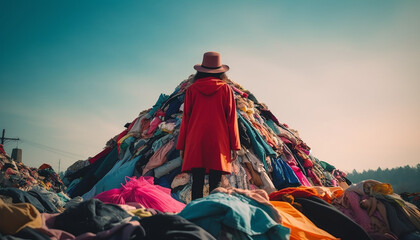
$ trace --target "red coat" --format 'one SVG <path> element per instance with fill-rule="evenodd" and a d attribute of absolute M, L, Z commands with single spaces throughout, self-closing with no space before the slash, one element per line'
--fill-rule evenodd
<path fill-rule="evenodd" d="M 222 171 L 228 174 L 232 172 L 230 163 L 231 155 L 231 150 L 240 150 L 240 144 L 235 101 L 233 93 L 231 89 L 226 83 L 219 79 L 209 77 L 198 79 L 187 89 L 184 104 L 183 116 L 176 149 L 184 150 L 184 156 L 182 168 L 182 172 L 187 172 L 194 168 L 205 168 L 207 173 L 209 169 Z"/>

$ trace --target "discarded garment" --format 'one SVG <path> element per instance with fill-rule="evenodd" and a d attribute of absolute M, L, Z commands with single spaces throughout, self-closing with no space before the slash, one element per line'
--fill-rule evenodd
<path fill-rule="evenodd" d="M 240 194 L 230 195 L 223 193 L 212 193 L 209 196 L 192 201 L 178 215 L 200 226 L 211 234 L 217 239 L 221 233 L 222 225 L 247 235 L 249 239 L 289 239 L 290 230 L 274 221 L 270 214 L 261 208 L 261 204 Z"/>
<path fill-rule="evenodd" d="M 269 202 L 277 209 L 282 219 L 282 225 L 291 229 L 290 240 L 317 240 L 338 239 L 327 232 L 319 228 L 313 223 L 303 214 L 293 207 L 293 206 L 286 202 L 276 201 Z"/>
<path fill-rule="evenodd" d="M 146 232 L 146 240 L 159 239 L 177 239 L 200 240 L 215 240 L 215 238 L 209 233 L 199 226 L 177 215 L 158 214 L 154 216 L 145 218 L 140 221 L 141 226 L 143 226 Z"/>
<path fill-rule="evenodd" d="M 119 204 L 124 204 L 128 202 L 136 202 L 142 205 L 147 208 L 153 208 L 160 211 L 165 212 L 169 212 L 176 213 L 181 211 L 186 205 L 176 200 L 171 197 L 171 190 L 167 188 L 162 187 L 158 185 L 154 185 L 154 177 L 140 177 L 137 179 L 133 177 L 123 186 L 121 188 L 103 192 L 94 197 L 104 202 Z"/>
<path fill-rule="evenodd" d="M 97 199 L 91 199 L 76 205 L 72 206 L 67 209 L 62 213 L 55 218 L 54 228 L 62 229 L 76 236 L 88 232 L 97 233 L 112 228 L 113 224 L 121 222 L 122 220 L 131 217 L 127 212 L 116 205 L 110 204 L 106 204 L 102 202 Z"/>
<path fill-rule="evenodd" d="M 32 204 L 28 203 L 24 203 L 8 204 L 4 203 L 2 199 L 0 199 L 0 214 L 1 218 L 0 225 L 0 234 L 12 235 L 18 232 L 22 229 L 26 227 L 38 228 L 42 226 L 41 216 L 39 212 Z"/>

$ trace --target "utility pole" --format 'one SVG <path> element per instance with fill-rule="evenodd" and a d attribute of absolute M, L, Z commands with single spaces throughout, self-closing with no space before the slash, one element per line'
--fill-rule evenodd
<path fill-rule="evenodd" d="M 6 138 L 5 135 L 5 129 L 3 129 L 2 134 L 1 140 L 1 144 L 5 145 L 4 144 L 5 140 L 11 140 L 18 141 L 21 139 L 17 138 Z"/>

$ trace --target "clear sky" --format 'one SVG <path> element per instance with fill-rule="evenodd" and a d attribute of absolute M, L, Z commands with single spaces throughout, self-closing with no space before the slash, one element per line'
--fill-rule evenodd
<path fill-rule="evenodd" d="M 192 66 L 201 62 L 203 52 L 216 51 L 222 53 L 222 62 L 230 66 L 229 77 L 249 90 L 275 114 L 280 121 L 299 131 L 301 137 L 312 149 L 313 155 L 345 171 L 395 167 L 420 163 L 417 153 L 420 147 L 420 1 L 356 1 L 314 0 L 280 1 L 168 1 L 34 1 L 0 0 L 0 129 L 6 129 L 6 137 L 20 137 L 18 146 L 23 149 L 23 162 L 30 166 L 38 167 L 43 163 L 49 163 L 57 170 L 60 159 L 62 171 L 77 160 L 93 156 L 101 150 L 109 139 L 123 130 L 124 124 L 133 120 L 139 112 L 153 106 L 160 93 L 170 94 L 179 83 L 194 72 Z M 10 154 L 16 143 L 6 142 L 6 151 Z"/>

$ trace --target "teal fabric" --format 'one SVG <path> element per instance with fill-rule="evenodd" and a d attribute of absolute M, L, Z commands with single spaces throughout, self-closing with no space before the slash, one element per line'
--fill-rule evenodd
<path fill-rule="evenodd" d="M 136 139 L 136 138 L 132 136 L 127 138 L 121 143 L 120 148 L 120 152 L 125 152 L 125 151 L 131 144 L 131 143 L 135 141 Z"/>
<path fill-rule="evenodd" d="M 326 171 L 331 172 L 336 168 L 334 166 L 324 161 L 320 161 L 319 163 L 323 169 L 324 168 Z"/>
<path fill-rule="evenodd" d="M 95 193 L 92 195 L 94 196 L 102 192 L 115 188 L 120 188 L 122 183 L 125 183 L 125 177 L 127 176 L 132 178 L 135 167 L 136 162 L 140 159 L 141 155 L 139 155 L 133 159 L 123 162 L 123 160 L 118 161 L 110 171 L 94 186 Z"/>
<path fill-rule="evenodd" d="M 169 95 L 168 95 L 161 93 L 157 101 L 150 111 L 149 110 L 148 117 L 151 118 L 152 118 L 158 109 L 161 108 L 162 105 L 169 99 Z"/>
<path fill-rule="evenodd" d="M 259 159 L 263 162 L 265 170 L 268 171 L 268 165 L 267 167 L 266 157 L 267 155 L 275 157 L 277 155 L 274 151 L 266 142 L 256 130 L 251 125 L 239 112 L 238 115 L 238 121 L 242 121 L 244 125 L 247 129 L 248 136 L 249 136 L 255 153 L 258 158 Z"/>
<path fill-rule="evenodd" d="M 224 193 L 213 193 L 206 197 L 190 202 L 178 215 L 200 226 L 218 239 L 222 227 L 227 227 L 241 232 L 248 236 L 248 239 L 289 239 L 290 233 L 290 229 L 283 226 L 273 220 L 274 210 L 267 206 L 259 203 L 254 200 L 238 194 L 229 195 Z"/>
<path fill-rule="evenodd" d="M 280 130 L 279 129 L 272 119 L 269 119 L 265 121 L 266 125 L 270 127 L 274 132 L 277 135 L 281 134 Z"/>
<path fill-rule="evenodd" d="M 107 154 L 105 158 L 102 162 L 100 166 L 98 167 L 94 173 L 94 176 L 98 179 L 100 179 L 105 176 L 108 171 L 110 171 L 117 161 L 118 159 L 118 151 L 117 147 L 114 147 L 112 151 Z"/>

